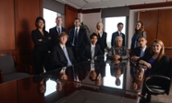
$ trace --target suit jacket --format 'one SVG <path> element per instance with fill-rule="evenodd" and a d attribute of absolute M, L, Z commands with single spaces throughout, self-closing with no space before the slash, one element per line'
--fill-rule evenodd
<path fill-rule="evenodd" d="M 87 61 L 87 60 L 92 58 L 91 55 L 91 44 L 89 45 L 87 45 L 81 55 L 81 57 L 83 61 Z M 97 57 L 97 59 L 103 59 L 103 54 L 101 50 L 99 45 L 97 44 L 96 43 L 94 57 L 98 56 Z"/>
<path fill-rule="evenodd" d="M 168 70 L 169 64 L 169 56 L 168 58 L 165 54 L 158 62 L 158 59 L 157 59 L 151 64 L 152 66 L 153 67 L 149 70 L 151 70 L 151 74 L 158 75 L 166 75 Z M 149 54 L 146 54 L 142 57 L 138 59 L 138 64 L 140 60 L 143 60 L 147 62 L 152 58 L 152 56 L 149 52 Z"/>
<path fill-rule="evenodd" d="M 52 44 L 53 46 L 59 44 L 59 40 L 58 39 L 59 33 L 56 28 L 58 26 L 56 26 L 54 27 L 50 29 L 49 28 L 49 32 L 52 38 Z M 60 32 L 63 32 L 68 33 L 66 29 L 63 27 L 62 26 L 62 31 Z"/>
<path fill-rule="evenodd" d="M 107 48 L 106 37 L 107 39 L 107 33 L 105 32 L 104 31 L 101 38 L 99 34 L 98 35 L 98 39 L 97 44 L 101 46 L 100 47 L 103 53 L 104 53 L 104 49 Z M 93 34 L 94 34 L 94 33 L 93 32 Z"/>
<path fill-rule="evenodd" d="M 134 56 L 140 56 L 141 51 L 140 47 L 135 48 L 132 52 L 131 50 L 131 57 Z M 145 50 L 145 54 L 149 54 L 150 52 L 150 48 L 147 46 Z"/>
<path fill-rule="evenodd" d="M 80 28 L 78 33 L 77 46 L 79 48 L 85 48 L 86 45 L 90 43 L 89 42 L 86 31 L 85 29 Z M 71 28 L 73 29 L 70 29 L 68 43 L 69 46 L 72 47 L 72 45 L 74 37 L 75 28 Z"/>
<path fill-rule="evenodd" d="M 50 37 L 49 33 L 46 31 L 44 31 L 44 35 L 42 35 L 40 31 L 38 29 L 34 30 L 32 32 L 32 38 L 34 45 L 34 51 L 47 51 L 47 53 L 50 48 L 50 41 L 52 40 L 48 40 L 48 37 Z M 39 43 L 38 39 L 42 39 L 41 43 L 40 41 Z"/>
<path fill-rule="evenodd" d="M 119 36 L 118 30 L 116 33 L 115 31 L 112 35 L 111 42 L 111 46 L 115 46 L 115 39 L 118 35 Z M 122 33 L 123 42 L 122 45 L 125 46 L 125 35 Z"/>
<path fill-rule="evenodd" d="M 67 64 L 67 60 L 63 51 L 61 47 L 59 46 L 61 45 L 57 45 L 53 47 L 52 52 L 53 66 L 55 69 L 61 67 L 67 66 L 68 62 Z M 75 60 L 73 54 L 72 49 L 68 47 L 66 47 L 68 54 L 70 60 L 73 65 L 75 62 Z"/>

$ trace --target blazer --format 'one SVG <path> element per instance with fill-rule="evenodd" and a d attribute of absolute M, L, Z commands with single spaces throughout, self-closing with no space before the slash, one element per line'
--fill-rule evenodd
<path fill-rule="evenodd" d="M 90 43 L 89 42 L 87 35 L 86 30 L 82 28 L 80 28 L 78 33 L 77 46 L 79 48 L 85 48 L 86 45 Z M 70 29 L 68 43 L 69 46 L 72 47 L 72 45 L 74 37 L 75 28 L 71 28 L 73 29 Z"/>
<path fill-rule="evenodd" d="M 57 45 L 53 47 L 52 52 L 53 66 L 55 69 L 61 67 L 67 66 L 68 62 L 67 64 L 67 60 L 63 51 L 61 47 L 59 46 L 61 45 Z M 72 49 L 66 46 L 66 47 L 68 54 L 70 60 L 73 65 L 75 63 L 75 59 L 73 54 Z"/>
<path fill-rule="evenodd" d="M 107 33 L 103 31 L 102 37 L 100 37 L 99 33 L 98 35 L 98 39 L 97 43 L 100 47 L 104 55 L 104 49 L 107 48 L 107 44 L 106 40 L 107 36 Z M 93 32 L 93 34 L 94 34 L 94 33 Z"/>
<path fill-rule="evenodd" d="M 84 50 L 81 54 L 81 57 L 83 61 L 87 61 L 87 60 L 92 58 L 91 55 L 91 44 L 89 45 L 87 45 Z M 98 56 L 97 57 L 97 59 L 103 59 L 103 54 L 101 50 L 99 45 L 97 44 L 96 43 L 94 57 Z"/>
<path fill-rule="evenodd" d="M 168 70 L 169 64 L 168 66 L 169 62 L 169 56 L 168 58 L 165 54 L 158 62 L 158 59 L 157 59 L 151 64 L 152 66 L 151 70 L 151 74 L 158 75 L 166 75 Z M 140 60 L 143 60 L 148 62 L 152 57 L 153 56 L 149 53 L 150 54 L 147 54 L 142 57 L 138 59 L 138 64 Z"/>
<path fill-rule="evenodd" d="M 52 39 L 52 44 L 53 46 L 59 44 L 59 40 L 58 39 L 59 33 L 56 28 L 57 26 L 54 27 L 49 29 L 49 34 L 51 35 Z M 60 32 L 64 32 L 68 34 L 67 30 L 63 27 L 62 26 L 62 31 Z"/>
<path fill-rule="evenodd" d="M 135 47 L 133 51 L 131 51 L 131 57 L 134 56 L 140 56 L 141 51 L 140 47 L 137 47 L 136 49 Z M 149 54 L 150 52 L 150 48 L 147 46 L 145 50 L 145 54 Z"/>
<path fill-rule="evenodd" d="M 40 31 L 38 29 L 34 30 L 32 32 L 32 38 L 34 45 L 34 51 L 47 51 L 47 53 L 50 48 L 50 41 L 52 40 L 48 40 L 48 37 L 50 37 L 49 33 L 46 31 L 44 31 L 44 35 L 42 35 Z M 38 39 L 42 39 L 41 43 L 40 41 L 39 43 Z"/>
<path fill-rule="evenodd" d="M 117 31 L 113 33 L 112 36 L 111 41 L 111 45 L 112 47 L 115 46 L 115 39 L 118 35 L 119 37 L 119 35 L 118 31 Z M 125 46 L 125 35 L 122 33 L 123 42 L 122 45 Z"/>

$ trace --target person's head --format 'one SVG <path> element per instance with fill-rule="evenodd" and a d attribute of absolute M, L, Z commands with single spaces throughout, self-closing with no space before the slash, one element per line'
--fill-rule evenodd
<path fill-rule="evenodd" d="M 137 21 L 136 26 L 137 27 L 134 29 L 139 30 L 143 29 L 143 23 L 141 21 Z"/>
<path fill-rule="evenodd" d="M 118 78 L 116 78 L 115 84 L 118 86 L 121 84 L 121 80 Z"/>
<path fill-rule="evenodd" d="M 56 19 L 56 25 L 58 26 L 62 26 L 63 20 L 61 16 L 58 16 Z"/>
<path fill-rule="evenodd" d="M 119 22 L 117 25 L 118 31 L 122 31 L 123 27 L 123 23 Z"/>
<path fill-rule="evenodd" d="M 164 54 L 165 56 L 165 50 L 164 52 L 165 47 L 162 41 L 158 39 L 156 39 L 152 42 L 151 49 L 151 53 L 154 54 L 154 53 L 159 54 L 158 59 L 159 61 L 161 59 Z"/>
<path fill-rule="evenodd" d="M 90 40 L 93 45 L 95 45 L 96 44 L 98 40 L 98 36 L 97 35 L 93 33 L 94 34 L 90 35 Z"/>
<path fill-rule="evenodd" d="M 60 44 L 61 44 L 65 45 L 68 39 L 68 34 L 64 33 L 66 32 L 61 32 L 58 38 L 59 38 L 59 40 Z"/>
<path fill-rule="evenodd" d="M 89 74 L 89 78 L 91 81 L 95 81 L 97 77 L 97 74 L 95 70 L 92 70 Z"/>
<path fill-rule="evenodd" d="M 43 78 L 40 82 L 39 84 L 38 82 L 37 89 L 38 93 L 40 94 L 44 94 L 46 90 L 46 84 L 44 79 Z"/>
<path fill-rule="evenodd" d="M 55 88 L 59 91 L 62 91 L 63 87 L 62 82 L 60 81 L 57 82 L 57 87 Z"/>
<path fill-rule="evenodd" d="M 60 79 L 63 80 L 67 80 L 68 78 L 68 77 L 65 72 L 61 72 L 63 73 L 60 73 Z"/>
<path fill-rule="evenodd" d="M 79 27 L 80 25 L 80 19 L 78 18 L 77 17 L 74 21 L 74 23 L 75 27 Z"/>
<path fill-rule="evenodd" d="M 37 17 L 35 22 L 35 26 L 39 29 L 41 29 L 45 30 L 45 20 L 41 17 Z"/>
<path fill-rule="evenodd" d="M 114 74 L 116 78 L 119 78 L 121 75 L 121 69 L 119 67 L 115 69 L 115 73 Z"/>
<path fill-rule="evenodd" d="M 116 45 L 117 47 L 121 47 L 123 42 L 123 38 L 121 36 L 117 36 L 115 39 Z"/>
<path fill-rule="evenodd" d="M 96 26 L 97 30 L 102 30 L 103 29 L 103 25 L 102 22 L 98 22 Z"/>
<path fill-rule="evenodd" d="M 144 48 L 146 46 L 147 42 L 146 38 L 145 37 L 141 37 L 137 39 L 139 40 L 138 41 L 141 48 Z"/>

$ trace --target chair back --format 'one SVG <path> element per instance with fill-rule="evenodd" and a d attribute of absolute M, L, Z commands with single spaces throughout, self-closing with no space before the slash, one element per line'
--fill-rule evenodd
<path fill-rule="evenodd" d="M 166 76 L 170 78 L 171 80 L 167 85 L 166 94 L 169 95 L 171 85 L 172 77 L 172 59 L 170 57 L 169 64 L 169 65 Z"/>
<path fill-rule="evenodd" d="M 5 54 L 0 54 L 0 69 L 2 72 L 2 74 L 6 74 L 10 73 L 15 72 L 15 67 L 13 58 L 11 53 L 7 53 Z"/>

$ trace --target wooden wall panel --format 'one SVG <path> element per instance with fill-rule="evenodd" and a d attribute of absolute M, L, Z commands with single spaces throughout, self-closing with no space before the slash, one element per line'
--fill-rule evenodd
<path fill-rule="evenodd" d="M 65 28 L 69 31 L 72 26 L 74 22 L 74 19 L 78 17 L 78 10 L 68 5 L 65 5 Z"/>
<path fill-rule="evenodd" d="M 42 12 L 40 12 L 40 0 L 15 0 L 15 18 L 16 24 L 15 22 L 16 30 L 16 46 L 17 50 L 23 50 L 32 49 L 33 47 L 33 43 L 31 37 L 31 31 L 35 29 L 36 28 L 35 25 L 35 21 L 38 16 L 42 16 Z"/>
<path fill-rule="evenodd" d="M 158 28 L 158 37 L 157 38 L 163 41 L 165 46 L 166 47 L 170 47 L 171 49 L 172 45 L 172 9 L 167 9 L 165 10 L 159 10 L 159 14 L 158 25 L 159 23 Z"/>
<path fill-rule="evenodd" d="M 139 20 L 143 22 L 144 27 L 147 34 L 147 42 L 148 40 L 147 45 L 149 45 L 150 46 L 153 40 L 157 38 L 157 27 L 158 23 L 157 25 L 158 19 L 158 10 L 153 10 L 155 11 L 149 11 L 139 12 L 139 16 L 140 16 Z"/>
<path fill-rule="evenodd" d="M 12 0 L 0 0 L 0 50 L 14 50 L 15 48 L 15 35 L 14 20 L 14 1 Z"/>

